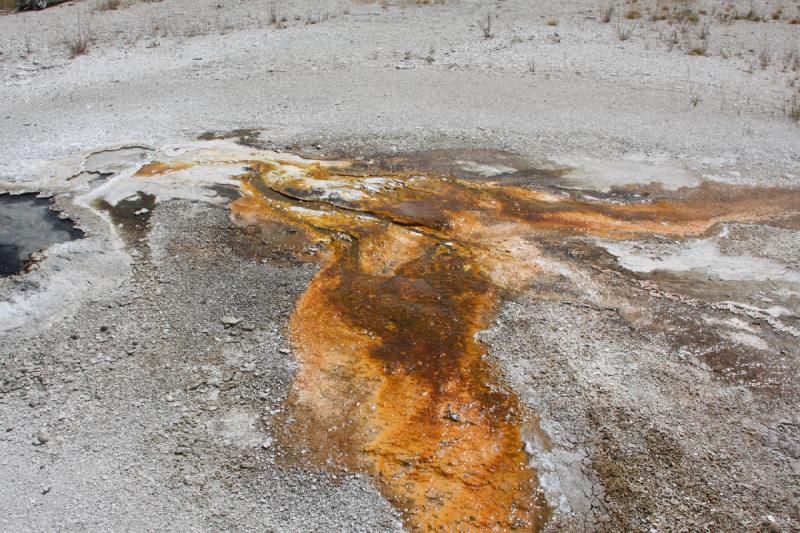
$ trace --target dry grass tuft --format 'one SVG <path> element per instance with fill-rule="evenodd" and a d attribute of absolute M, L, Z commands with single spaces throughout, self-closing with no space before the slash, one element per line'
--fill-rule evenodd
<path fill-rule="evenodd" d="M 74 26 L 67 30 L 62 35 L 61 40 L 69 53 L 71 59 L 87 53 L 91 44 L 92 34 L 88 23 L 83 15 L 79 14 Z"/>
<path fill-rule="evenodd" d="M 492 17 L 490 13 L 487 13 L 486 17 L 478 20 L 478 24 L 484 38 L 485 39 L 489 39 L 493 38 L 492 27 Z"/>
<path fill-rule="evenodd" d="M 760 50 L 758 55 L 759 65 L 761 66 L 762 70 L 766 70 L 770 64 L 772 59 L 772 55 L 768 47 L 765 44 Z"/>
<path fill-rule="evenodd" d="M 624 25 L 620 19 L 618 14 L 618 19 L 615 26 L 615 33 L 617 37 L 620 41 L 626 41 L 632 37 L 635 29 L 635 24 Z"/>
<path fill-rule="evenodd" d="M 791 120 L 795 122 L 800 122 L 800 92 L 795 92 L 792 97 L 787 109 L 787 117 Z"/>
<path fill-rule="evenodd" d="M 761 22 L 766 20 L 764 16 L 758 11 L 754 3 L 751 3 L 748 10 L 743 12 L 737 11 L 734 14 L 733 18 L 736 20 L 741 20 L 753 22 Z"/>
<path fill-rule="evenodd" d="M 642 16 L 641 12 L 637 9 L 632 7 L 624 15 L 626 19 L 633 20 L 640 19 Z"/>
<path fill-rule="evenodd" d="M 796 47 L 785 52 L 783 56 L 783 71 L 800 71 L 800 53 Z"/>
<path fill-rule="evenodd" d="M 611 2 L 601 8 L 600 18 L 601 22 L 606 23 L 610 23 L 612 17 L 614 12 L 614 6 Z"/>
<path fill-rule="evenodd" d="M 121 0 L 98 0 L 96 8 L 98 11 L 102 11 L 117 10 L 120 8 L 122 3 Z"/>

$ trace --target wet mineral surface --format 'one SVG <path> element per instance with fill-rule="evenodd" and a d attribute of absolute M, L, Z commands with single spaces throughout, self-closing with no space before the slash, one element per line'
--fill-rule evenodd
<path fill-rule="evenodd" d="M 0 194 L 0 276 L 8 276 L 22 272 L 30 262 L 32 255 L 47 248 L 51 245 L 76 239 L 82 237 L 82 232 L 76 229 L 70 221 L 59 217 L 50 207 L 50 200 L 46 198 L 38 198 L 36 194 L 24 194 L 18 195 Z"/>
<path fill-rule="evenodd" d="M 678 354 L 693 353 L 721 383 L 744 387 L 765 401 L 794 398 L 798 390 L 784 376 L 793 371 L 790 356 L 800 332 L 791 309 L 798 274 L 784 266 L 787 249 L 751 256 L 747 239 L 729 241 L 728 233 L 767 228 L 766 238 L 794 234 L 800 220 L 800 191 L 710 184 L 675 190 L 646 186 L 599 192 L 566 187 L 561 178 L 569 169 L 537 167 L 513 155 L 496 152 L 449 151 L 324 161 L 215 141 L 138 156 L 101 179 L 82 174 L 67 179 L 79 193 L 74 200 L 111 227 L 118 245 L 143 265 L 192 260 L 211 270 L 208 237 L 181 226 L 186 242 L 170 249 L 158 249 L 165 221 L 192 206 L 213 205 L 219 216 L 230 216 L 231 228 L 209 222 L 213 234 L 257 275 L 257 270 L 316 266 L 285 324 L 291 347 L 279 353 L 298 364 L 281 408 L 268 411 L 277 467 L 321 473 L 332 477 L 365 472 L 411 530 L 540 530 L 578 511 L 585 527 L 607 520 L 628 524 L 642 499 L 627 489 L 641 477 L 637 465 L 601 443 L 581 463 L 584 474 L 554 483 L 554 457 L 570 448 L 539 411 L 527 385 L 541 376 L 515 368 L 554 360 L 553 342 L 575 340 L 559 326 L 519 349 L 511 360 L 496 335 L 519 342 L 502 324 L 514 309 L 571 308 L 569 319 L 592 313 L 612 313 L 614 333 L 626 338 L 653 336 Z M 569 346 L 557 365 L 586 357 L 587 345 Z M 593 412 L 591 435 L 602 439 L 605 413 Z M 668 462 L 687 460 L 674 445 L 659 447 Z M 224 324 L 233 339 L 240 320 L 232 307 Z M 259 320 L 255 312 L 241 330 L 256 336 Z M 111 151 L 104 156 L 126 158 L 125 152 Z M 723 253 L 735 245 L 737 256 Z M 642 455 L 643 469 L 653 465 Z M 732 324 L 742 331 L 725 333 Z"/>
<path fill-rule="evenodd" d="M 442 163 L 433 157 L 426 172 L 418 172 L 403 161 L 310 161 L 288 156 L 234 160 L 205 155 L 196 159 L 148 163 L 132 176 L 146 190 L 148 180 L 166 180 L 219 167 L 243 169 L 235 175 L 243 194 L 229 206 L 235 224 L 260 237 L 263 247 L 298 259 L 318 261 L 320 269 L 294 310 L 289 329 L 299 367 L 278 436 L 287 452 L 283 461 L 322 469 L 368 471 L 411 529 L 479 530 L 540 529 L 550 513 L 528 454 L 531 439 L 547 446 L 534 414 L 510 390 L 475 334 L 491 325 L 501 300 L 535 287 L 539 278 L 552 276 L 552 262 L 581 249 L 583 237 L 620 241 L 655 237 L 677 241 L 709 235 L 723 223 L 766 223 L 796 229 L 800 212 L 800 190 L 780 191 L 706 184 L 697 188 L 600 198 L 550 187 L 557 172 L 520 175 L 501 166 L 459 176 L 441 172 Z"/>

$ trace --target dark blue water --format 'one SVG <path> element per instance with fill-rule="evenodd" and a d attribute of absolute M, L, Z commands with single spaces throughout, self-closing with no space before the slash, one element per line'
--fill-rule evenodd
<path fill-rule="evenodd" d="M 45 249 L 54 244 L 69 241 L 82 237 L 83 233 L 75 228 L 69 220 L 60 219 L 57 214 L 49 209 L 50 201 L 45 198 L 36 198 L 35 194 L 14 195 L 0 194 L 0 276 L 9 276 L 21 272 L 25 267 L 32 253 Z"/>

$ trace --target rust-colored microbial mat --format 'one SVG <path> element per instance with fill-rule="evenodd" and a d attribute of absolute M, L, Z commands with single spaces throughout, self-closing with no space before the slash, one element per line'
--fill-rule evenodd
<path fill-rule="evenodd" d="M 549 514 L 523 447 L 523 432 L 535 430 L 535 421 L 497 374 L 475 334 L 489 326 L 502 296 L 526 287 L 541 269 L 537 237 L 591 235 L 619 239 L 658 234 L 680 238 L 703 233 L 723 221 L 764 221 L 796 225 L 800 211 L 800 190 L 773 191 L 708 185 L 636 203 L 585 201 L 571 196 L 433 174 L 419 175 L 406 171 L 386 174 L 382 170 L 279 158 L 242 161 L 250 170 L 239 178 L 244 195 L 232 205 L 234 217 L 243 224 L 294 226 L 326 251 L 318 257 L 322 267 L 299 302 L 289 325 L 299 369 L 290 399 L 291 412 L 286 421 L 286 445 L 301 464 L 368 471 L 386 496 L 403 514 L 406 525 L 413 530 L 538 530 Z M 169 171 L 168 165 L 152 164 L 139 175 L 155 176 Z"/>

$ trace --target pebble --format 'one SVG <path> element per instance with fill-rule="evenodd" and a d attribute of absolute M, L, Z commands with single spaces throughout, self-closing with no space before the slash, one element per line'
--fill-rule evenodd
<path fill-rule="evenodd" d="M 271 447 L 272 443 L 272 439 L 271 438 L 267 438 L 261 445 L 263 449 L 267 449 Z"/>
<path fill-rule="evenodd" d="M 50 438 L 49 434 L 46 430 L 42 430 L 37 433 L 36 437 L 39 443 L 43 445 L 49 442 Z"/>
<path fill-rule="evenodd" d="M 461 420 L 460 414 L 452 410 L 451 409 L 449 405 L 445 414 L 445 418 L 454 422 L 460 422 Z"/>
<path fill-rule="evenodd" d="M 242 321 L 242 320 L 243 319 L 232 316 L 222 316 L 221 321 L 225 327 L 229 327 L 234 326 L 238 324 Z"/>
<path fill-rule="evenodd" d="M 277 351 L 282 354 L 290 354 L 291 352 L 291 350 L 287 348 L 281 348 Z"/>

